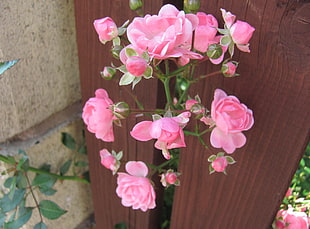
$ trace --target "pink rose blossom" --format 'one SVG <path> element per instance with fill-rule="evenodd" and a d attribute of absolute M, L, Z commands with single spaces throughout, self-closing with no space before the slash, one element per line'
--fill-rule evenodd
<path fill-rule="evenodd" d="M 106 149 L 104 149 L 100 151 L 101 164 L 108 169 L 109 169 L 114 172 L 118 170 L 120 166 L 120 162 Z"/>
<path fill-rule="evenodd" d="M 304 212 L 297 212 L 292 209 L 294 208 L 289 207 L 288 211 L 283 209 L 278 212 L 276 217 L 275 228 L 278 229 L 308 229 L 309 226 L 307 214 Z"/>
<path fill-rule="evenodd" d="M 217 172 L 224 172 L 228 164 L 228 162 L 226 158 L 227 157 L 221 156 L 223 157 L 219 157 L 214 160 L 211 165 L 213 169 Z"/>
<path fill-rule="evenodd" d="M 180 11 L 174 6 L 170 4 L 162 6 L 162 7 L 157 15 L 147 15 L 144 17 L 136 17 L 127 29 L 127 35 L 129 40 L 134 47 L 148 52 L 151 58 L 162 59 L 166 59 L 170 57 L 174 57 L 178 58 L 186 54 L 186 58 L 192 58 L 199 59 L 203 57 L 196 53 L 190 51 L 192 38 L 192 33 L 198 23 L 198 18 L 192 14 L 185 14 L 184 11 Z M 184 65 L 185 61 L 181 61 Z"/>
<path fill-rule="evenodd" d="M 198 103 L 198 101 L 194 99 L 190 99 L 186 101 L 185 106 L 186 110 L 190 110 L 191 109 L 193 105 Z"/>
<path fill-rule="evenodd" d="M 249 45 L 249 41 L 252 36 L 252 35 L 255 30 L 255 28 L 250 25 L 246 22 L 241 21 L 237 20 L 236 23 L 233 24 L 230 29 L 230 33 L 233 40 L 239 50 L 245 52 L 250 52 Z"/>
<path fill-rule="evenodd" d="M 105 17 L 105 18 L 95 20 L 94 23 L 93 22 L 96 31 L 99 36 L 99 39 L 103 44 L 107 42 L 107 41 L 111 41 L 114 38 L 118 36 L 118 30 L 116 25 L 114 21 L 109 17 Z"/>
<path fill-rule="evenodd" d="M 185 126 L 189 119 L 187 118 L 190 116 L 190 112 L 185 112 L 176 117 L 166 117 L 153 121 L 143 121 L 135 125 L 130 133 L 132 137 L 140 141 L 147 141 L 153 139 L 158 139 L 155 143 L 155 148 L 162 150 L 163 154 L 166 159 L 170 159 L 170 155 L 168 149 L 183 147 L 187 147 L 186 146 L 184 139 L 183 127 Z"/>
<path fill-rule="evenodd" d="M 146 70 L 148 65 L 145 59 L 142 58 L 138 56 L 131 56 L 133 57 L 129 57 L 126 62 L 126 68 L 130 74 L 131 74 L 137 77 L 141 76 Z"/>
<path fill-rule="evenodd" d="M 131 207 L 134 209 L 140 209 L 145 212 L 149 209 L 152 209 L 156 207 L 155 199 L 156 195 L 153 187 L 148 178 L 146 178 L 148 173 L 148 169 L 146 165 L 141 161 L 130 161 L 125 165 L 127 173 L 118 173 L 117 184 L 118 185 L 116 191 L 117 195 L 122 199 L 122 205 L 126 207 Z"/>
<path fill-rule="evenodd" d="M 90 98 L 86 103 L 83 109 L 82 117 L 84 122 L 87 126 L 88 131 L 95 134 L 97 138 L 107 142 L 114 142 L 113 126 L 113 122 L 114 116 L 112 110 L 108 108 L 113 104 L 112 100 L 110 99 L 106 90 L 102 89 L 97 89 L 95 93 L 96 97 Z"/>
<path fill-rule="evenodd" d="M 216 36 L 217 32 L 218 23 L 216 19 L 213 15 L 209 14 L 208 15 L 202 12 L 199 12 L 196 14 L 199 20 L 198 26 L 197 26 L 195 30 L 194 43 L 194 48 L 199 51 L 202 52 L 206 52 L 208 48 L 208 47 L 212 42 Z"/>
<path fill-rule="evenodd" d="M 216 89 L 214 95 L 214 99 L 211 106 L 211 116 L 217 126 L 212 130 L 210 138 L 211 145 L 216 148 L 223 148 L 226 152 L 230 154 L 234 152 L 236 148 L 242 147 L 246 142 L 246 138 L 242 132 L 251 128 L 254 123 L 253 112 L 249 109 L 243 104 L 234 96 L 228 96 L 225 92 L 220 89 Z"/>

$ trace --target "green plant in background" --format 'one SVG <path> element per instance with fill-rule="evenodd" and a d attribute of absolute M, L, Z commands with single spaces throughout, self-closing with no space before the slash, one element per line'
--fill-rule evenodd
<path fill-rule="evenodd" d="M 39 212 L 40 220 L 34 227 L 34 229 L 43 229 L 47 228 L 44 219 L 53 220 L 57 219 L 67 212 L 67 211 L 61 208 L 54 202 L 50 200 L 39 200 L 34 190 L 36 190 L 45 195 L 50 196 L 54 195 L 57 191 L 54 186 L 57 181 L 62 181 L 66 180 L 77 181 L 89 184 L 88 163 L 81 158 L 85 158 L 86 151 L 85 142 L 80 147 L 69 133 L 62 133 L 61 141 L 64 146 L 76 152 L 73 157 L 62 164 L 56 173 L 51 172 L 51 164 L 43 164 L 40 168 L 31 167 L 29 158 L 25 151 L 20 150 L 18 155 L 14 156 L 6 156 L 0 155 L 0 160 L 7 164 L 9 168 L 1 174 L 10 176 L 4 181 L 4 186 L 7 190 L 0 200 L 0 228 L 9 229 L 18 229 L 28 222 L 32 215 L 33 210 L 35 209 Z M 34 202 L 34 206 L 29 206 L 28 198 L 32 198 Z M 73 175 L 66 175 L 69 171 L 71 167 Z"/>

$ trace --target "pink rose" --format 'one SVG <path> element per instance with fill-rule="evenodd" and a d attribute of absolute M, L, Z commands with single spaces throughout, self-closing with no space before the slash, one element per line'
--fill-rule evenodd
<path fill-rule="evenodd" d="M 163 154 L 166 159 L 170 159 L 170 155 L 168 149 L 183 147 L 187 147 L 186 146 L 184 139 L 183 127 L 185 126 L 189 119 L 187 118 L 190 116 L 190 112 L 185 112 L 176 117 L 166 117 L 153 121 L 143 121 L 135 125 L 130 133 L 132 137 L 140 141 L 147 141 L 153 139 L 158 139 L 155 143 L 155 148 L 162 150 Z"/>
<path fill-rule="evenodd" d="M 95 93 L 96 97 L 90 98 L 86 103 L 83 109 L 82 117 L 84 122 L 87 126 L 88 131 L 95 134 L 97 138 L 107 142 L 114 142 L 113 126 L 113 122 L 114 116 L 112 110 L 108 108 L 113 104 L 112 100 L 110 99 L 106 90 L 102 89 L 97 89 Z"/>
<path fill-rule="evenodd" d="M 233 40 L 239 50 L 245 52 L 250 52 L 249 45 L 249 41 L 252 36 L 252 35 L 255 30 L 255 28 L 250 25 L 246 22 L 241 21 L 237 20 L 236 23 L 233 24 L 230 29 L 230 33 Z"/>
<path fill-rule="evenodd" d="M 218 157 L 213 161 L 211 165 L 213 169 L 217 172 L 224 172 L 228 164 L 228 162 L 226 158 L 227 157 L 221 156 L 223 157 Z"/>
<path fill-rule="evenodd" d="M 304 212 L 297 212 L 293 210 L 290 206 L 288 210 L 281 210 L 277 213 L 275 225 L 277 229 L 283 229 L 281 228 L 290 229 L 308 229 L 309 226 L 307 214 Z"/>
<path fill-rule="evenodd" d="M 246 138 L 242 132 L 251 128 L 254 123 L 253 112 L 249 109 L 243 104 L 234 96 L 228 96 L 225 92 L 220 89 L 216 89 L 214 95 L 214 99 L 211 105 L 211 116 L 217 126 L 212 130 L 210 138 L 211 145 L 216 148 L 223 148 L 226 152 L 230 154 L 234 152 L 236 148 L 242 147 L 246 142 Z"/>
<path fill-rule="evenodd" d="M 190 99 L 186 101 L 185 106 L 186 110 L 190 110 L 191 109 L 193 105 L 198 103 L 198 101 L 194 99 Z"/>
<path fill-rule="evenodd" d="M 108 41 L 110 41 L 114 38 L 118 36 L 118 30 L 116 25 L 114 21 L 109 17 L 105 17 L 105 18 L 95 20 L 93 24 L 96 31 L 99 36 L 99 40 L 104 44 Z"/>
<path fill-rule="evenodd" d="M 104 149 L 100 151 L 101 164 L 108 169 L 114 172 L 115 172 L 119 169 L 120 165 L 120 163 L 115 156 L 110 153 L 107 149 Z"/>
<path fill-rule="evenodd" d="M 127 173 L 118 173 L 117 184 L 118 185 L 116 191 L 117 195 L 122 199 L 122 205 L 126 207 L 131 207 L 134 209 L 140 209 L 145 212 L 149 209 L 152 209 L 156 207 L 155 200 L 156 196 L 153 187 L 150 182 L 150 180 L 146 177 L 148 173 L 148 169 L 146 165 L 141 161 L 130 161 L 125 165 Z"/>
<path fill-rule="evenodd" d="M 133 57 L 129 57 L 126 62 L 126 68 L 130 74 L 131 74 L 137 77 L 141 76 L 146 70 L 148 65 L 145 59 L 142 58 L 138 56 L 131 56 Z"/>
<path fill-rule="evenodd" d="M 194 48 L 199 51 L 202 52 L 206 52 L 208 48 L 208 47 L 211 43 L 215 43 L 213 41 L 217 33 L 217 31 L 216 27 L 218 27 L 218 23 L 216 19 L 213 15 L 209 14 L 208 15 L 202 12 L 199 12 L 196 14 L 199 20 L 198 26 L 197 26 L 195 30 L 194 43 Z"/>
<path fill-rule="evenodd" d="M 170 57 L 174 57 L 178 58 L 186 54 L 186 58 L 202 58 L 202 56 L 196 53 L 190 51 L 192 38 L 192 33 L 198 23 L 198 18 L 192 14 L 185 14 L 184 11 L 180 11 L 174 6 L 170 4 L 162 6 L 162 7 L 157 15 L 147 15 L 144 17 L 136 17 L 127 29 L 127 35 L 129 40 L 134 47 L 148 52 L 151 58 L 162 59 L 166 59 Z M 187 61 L 183 60 L 181 61 L 183 64 Z"/>

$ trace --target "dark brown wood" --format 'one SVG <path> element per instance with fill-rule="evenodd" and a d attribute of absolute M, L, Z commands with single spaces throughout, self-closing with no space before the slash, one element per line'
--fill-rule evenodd
<path fill-rule="evenodd" d="M 180 169 L 181 175 L 181 186 L 177 188 L 174 203 L 171 229 L 186 229 L 190 228 L 201 229 L 267 229 L 271 224 L 298 165 L 300 159 L 309 140 L 309 132 L 310 116 L 309 112 L 310 66 L 310 5 L 308 1 L 249 0 L 249 1 L 231 0 L 201 1 L 201 11 L 214 14 L 222 24 L 219 8 L 224 8 L 236 14 L 238 19 L 247 21 L 256 28 L 251 44 L 251 54 L 239 53 L 235 57 L 240 63 L 238 70 L 241 76 L 237 78 L 226 78 L 219 76 L 214 76 L 192 89 L 192 95 L 200 94 L 204 103 L 210 107 L 214 89 L 219 88 L 223 89 L 229 94 L 233 94 L 254 111 L 255 125 L 250 131 L 245 132 L 248 141 L 245 147 L 236 151 L 233 155 L 238 163 L 228 168 L 228 175 L 220 174 L 209 175 L 207 158 L 211 155 L 220 151 L 212 148 L 207 151 L 197 143 L 197 139 L 191 138 L 186 139 L 188 146 L 181 154 Z M 216 69 L 208 64 L 200 68 L 200 73 L 203 74 Z M 210 142 L 207 135 L 205 141 Z"/>
<path fill-rule="evenodd" d="M 134 229 L 158 228 L 159 222 L 158 218 L 161 202 L 160 188 L 156 189 L 159 198 L 156 203 L 160 206 L 155 210 L 144 213 L 138 210 L 132 210 L 121 205 L 121 199 L 117 197 L 115 190 L 116 188 L 116 176 L 112 176 L 111 172 L 101 166 L 100 162 L 99 151 L 104 148 L 117 151 L 123 150 L 124 154 L 124 160 L 141 160 L 149 163 L 153 162 L 162 157 L 160 153 L 153 150 L 153 142 L 142 143 L 138 144 L 129 134 L 129 132 L 137 121 L 141 121 L 142 119 L 131 118 L 126 121 L 122 121 L 123 128 L 115 127 L 115 143 L 105 143 L 95 138 L 94 135 L 87 132 L 86 137 L 88 150 L 91 181 L 91 186 L 95 212 L 96 228 L 101 229 L 109 229 L 119 222 L 125 222 L 129 228 Z M 135 106 L 128 93 L 131 89 L 130 87 L 120 88 L 116 82 L 102 80 L 99 73 L 105 66 L 109 66 L 114 59 L 111 57 L 109 44 L 103 45 L 99 42 L 97 35 L 93 27 L 93 20 L 109 16 L 120 26 L 128 19 L 132 18 L 137 15 L 129 9 L 128 1 L 120 0 L 94 0 L 90 1 L 86 0 L 75 0 L 75 6 L 77 33 L 77 38 L 79 53 L 80 73 L 83 103 L 91 97 L 94 97 L 94 93 L 97 88 L 102 88 L 107 89 L 111 99 L 115 102 L 124 101 L 129 102 L 131 107 Z M 141 83 L 135 87 L 135 91 L 147 109 L 156 107 L 158 102 L 157 89 L 157 80 L 152 80 Z M 161 1 L 145 1 L 144 11 L 151 13 L 157 13 L 161 5 Z"/>

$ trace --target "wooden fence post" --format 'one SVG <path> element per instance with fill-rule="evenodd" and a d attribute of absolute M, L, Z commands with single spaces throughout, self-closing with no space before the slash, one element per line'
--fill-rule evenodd
<path fill-rule="evenodd" d="M 112 229 L 114 225 L 120 222 L 125 222 L 129 228 L 136 229 L 147 229 L 157 228 L 160 222 L 158 219 L 160 211 L 160 206 L 155 210 L 144 213 L 140 211 L 135 211 L 130 208 L 126 208 L 121 205 L 121 201 L 116 194 L 116 176 L 112 176 L 111 172 L 104 168 L 100 163 L 99 150 L 105 148 L 117 151 L 123 150 L 125 156 L 124 160 L 141 160 L 150 163 L 162 158 L 160 153 L 154 154 L 152 143 L 139 144 L 129 135 L 129 131 L 138 120 L 132 118 L 126 121 L 122 121 L 122 128 L 115 127 L 115 143 L 105 143 L 95 138 L 93 134 L 86 133 L 86 138 L 88 150 L 92 192 L 95 214 L 96 228 L 101 229 Z M 130 87 L 124 87 L 120 88 L 116 82 L 102 80 L 100 73 L 104 66 L 110 66 L 113 59 L 110 52 L 110 46 L 101 44 L 93 27 L 93 20 L 109 16 L 120 26 L 127 20 L 137 16 L 137 15 L 129 9 L 128 1 L 120 0 L 94 0 L 90 1 L 86 0 L 75 0 L 75 6 L 78 47 L 79 51 L 80 73 L 83 103 L 91 97 L 94 97 L 94 93 L 97 88 L 101 88 L 108 89 L 109 95 L 113 102 L 126 101 L 130 101 Z M 160 98 L 157 97 L 157 83 L 153 81 L 149 81 L 135 87 L 136 92 L 146 108 L 155 108 L 160 102 Z M 156 13 L 162 5 L 160 1 L 145 1 L 144 11 Z M 156 188 L 159 199 L 161 190 Z M 135 104 L 132 100 L 130 107 L 134 108 Z M 144 90 L 145 86 L 149 89 Z"/>
<path fill-rule="evenodd" d="M 228 169 L 228 175 L 220 174 L 209 175 L 207 158 L 211 155 L 220 151 L 212 148 L 208 151 L 196 143 L 197 139 L 187 138 L 187 148 L 181 153 L 180 170 L 182 174 L 181 186 L 177 188 L 174 200 L 171 229 L 250 229 L 268 229 L 285 194 L 309 140 L 309 132 L 310 116 L 309 112 L 310 70 L 310 4 L 303 1 L 251 0 L 247 1 L 237 0 L 227 1 L 201 1 L 201 11 L 211 13 L 217 12 L 216 16 L 222 24 L 219 8 L 223 8 L 237 15 L 237 19 L 246 21 L 256 28 L 250 46 L 251 54 L 241 53 L 235 56 L 240 63 L 238 71 L 242 75 L 236 79 L 226 78 L 216 76 L 205 81 L 192 90 L 192 96 L 199 94 L 205 103 L 211 100 L 215 88 L 222 88 L 229 94 L 234 94 L 254 111 L 255 123 L 253 128 L 245 133 L 248 140 L 245 147 L 236 151 L 233 155 L 237 163 Z M 205 74 L 214 67 L 206 65 L 200 69 L 200 74 Z"/>

